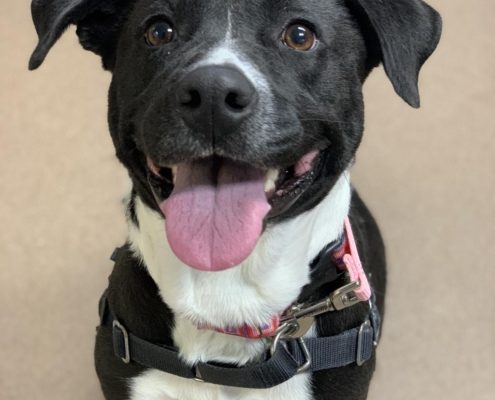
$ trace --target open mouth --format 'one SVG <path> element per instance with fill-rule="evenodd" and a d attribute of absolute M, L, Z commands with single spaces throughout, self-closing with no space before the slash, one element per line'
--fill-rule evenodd
<path fill-rule="evenodd" d="M 216 156 L 191 161 L 172 166 L 162 167 L 147 158 L 148 175 L 150 185 L 161 210 L 165 217 L 167 238 L 174 253 L 184 263 L 196 269 L 204 271 L 221 271 L 238 265 L 252 253 L 263 231 L 266 221 L 288 209 L 313 183 L 319 159 L 319 151 L 313 150 L 303 156 L 293 165 L 288 168 L 267 170 L 229 159 Z"/>

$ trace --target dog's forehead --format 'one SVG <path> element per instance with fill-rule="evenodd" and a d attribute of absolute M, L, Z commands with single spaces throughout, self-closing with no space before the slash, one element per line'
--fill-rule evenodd
<path fill-rule="evenodd" d="M 141 12 L 160 13 L 165 12 L 203 23 L 207 22 L 211 25 L 222 23 L 222 27 L 226 22 L 230 23 L 233 30 L 238 30 L 247 27 L 255 27 L 270 21 L 276 23 L 280 18 L 296 17 L 316 19 L 327 22 L 329 18 L 338 14 L 337 0 L 215 0 L 141 0 L 137 9 Z"/>

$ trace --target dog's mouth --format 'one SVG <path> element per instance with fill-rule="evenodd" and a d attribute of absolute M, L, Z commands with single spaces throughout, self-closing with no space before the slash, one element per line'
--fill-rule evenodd
<path fill-rule="evenodd" d="M 193 268 L 204 271 L 221 271 L 238 265 L 252 253 L 262 233 L 267 220 L 288 210 L 314 181 L 316 168 L 319 163 L 319 151 L 313 150 L 304 155 L 293 165 L 288 168 L 274 169 L 264 169 L 227 158 L 215 156 L 164 167 L 147 158 L 148 175 L 150 186 L 164 216 L 168 241 L 176 256 L 183 262 Z"/>

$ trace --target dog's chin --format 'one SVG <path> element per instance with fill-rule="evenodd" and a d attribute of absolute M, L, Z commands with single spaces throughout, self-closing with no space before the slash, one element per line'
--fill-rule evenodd
<path fill-rule="evenodd" d="M 289 210 L 296 202 L 315 182 L 323 157 L 321 151 L 313 150 L 303 155 L 295 164 L 288 167 L 266 169 L 229 158 L 216 156 L 188 161 L 174 165 L 159 165 L 149 157 L 145 157 L 150 188 L 163 215 L 168 242 L 177 257 L 185 264 L 202 271 L 219 271 L 234 267 L 242 263 L 253 251 L 267 224 Z"/>

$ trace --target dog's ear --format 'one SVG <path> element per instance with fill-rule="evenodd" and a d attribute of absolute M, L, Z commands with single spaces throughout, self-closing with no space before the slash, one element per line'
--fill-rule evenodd
<path fill-rule="evenodd" d="M 104 68 L 113 69 L 117 41 L 122 25 L 131 6 L 132 0 L 33 0 L 31 7 L 33 19 L 39 38 L 39 42 L 31 57 L 29 64 L 30 71 L 36 69 L 42 64 L 51 48 L 71 24 L 77 25 L 77 32 L 81 45 L 86 49 L 94 52 L 102 57 Z"/>
<path fill-rule="evenodd" d="M 419 71 L 424 63 L 434 51 L 440 39 L 442 27 L 441 17 L 435 10 L 421 0 L 350 0 L 351 7 L 363 24 L 365 36 L 367 27 L 372 29 L 371 35 L 377 40 L 376 46 L 379 59 L 383 62 L 384 68 L 396 91 L 407 103 L 416 108 L 420 105 L 418 86 Z"/>

